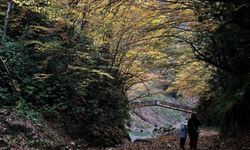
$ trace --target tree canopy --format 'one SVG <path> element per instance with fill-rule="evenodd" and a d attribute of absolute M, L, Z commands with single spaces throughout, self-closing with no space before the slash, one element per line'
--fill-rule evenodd
<path fill-rule="evenodd" d="M 129 0 L 4 0 L 0 4 L 0 34 L 1 38 L 0 51 L 0 107 L 12 107 L 21 111 L 28 115 L 27 111 L 36 110 L 46 116 L 54 115 L 63 121 L 70 120 L 66 125 L 66 129 L 74 122 L 74 131 L 79 132 L 78 136 L 86 140 L 93 145 L 107 146 L 121 143 L 126 134 L 125 124 L 128 119 L 128 98 L 126 94 L 137 84 L 142 83 L 147 90 L 147 82 L 154 80 L 160 80 L 164 86 L 165 94 L 181 97 L 196 97 L 200 99 L 199 110 L 206 122 L 213 120 L 213 124 L 221 125 L 222 130 L 227 129 L 234 131 L 247 129 L 250 122 L 246 115 L 249 111 L 249 79 L 250 57 L 248 52 L 249 46 L 249 1 L 199 0 L 155 0 L 151 1 L 141 0 L 134 1 Z M 88 138 L 93 136 L 95 140 Z"/>

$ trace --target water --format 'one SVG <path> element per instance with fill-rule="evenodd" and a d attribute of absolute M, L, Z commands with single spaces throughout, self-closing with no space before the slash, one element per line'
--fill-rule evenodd
<path fill-rule="evenodd" d="M 129 131 L 128 133 L 130 137 L 131 141 L 132 142 L 133 142 L 137 139 L 146 139 L 151 138 L 155 135 L 151 132 L 149 131 L 138 132 L 140 131 Z"/>

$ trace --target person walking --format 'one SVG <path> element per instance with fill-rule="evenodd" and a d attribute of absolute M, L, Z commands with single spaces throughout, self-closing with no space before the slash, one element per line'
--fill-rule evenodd
<path fill-rule="evenodd" d="M 181 123 L 180 126 L 179 130 L 180 144 L 180 148 L 181 150 L 185 150 L 185 145 L 187 134 L 187 126 L 183 123 Z"/>
<path fill-rule="evenodd" d="M 188 132 L 190 140 L 190 150 L 197 150 L 197 145 L 199 134 L 198 128 L 201 124 L 199 120 L 197 118 L 195 113 L 193 113 L 192 112 L 191 117 L 188 121 Z"/>

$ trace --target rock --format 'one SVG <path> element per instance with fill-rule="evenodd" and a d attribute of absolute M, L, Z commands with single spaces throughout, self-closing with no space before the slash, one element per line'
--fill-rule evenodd
<path fill-rule="evenodd" d="M 170 148 L 174 147 L 170 144 L 167 144 L 168 149 L 169 148 Z"/>
<path fill-rule="evenodd" d="M 137 139 L 133 142 L 135 143 L 138 142 L 149 143 L 151 141 L 148 139 Z"/>

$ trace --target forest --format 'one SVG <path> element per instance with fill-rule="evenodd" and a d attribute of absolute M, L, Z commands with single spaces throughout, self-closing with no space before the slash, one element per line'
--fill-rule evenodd
<path fill-rule="evenodd" d="M 0 0 L 0 7 L 0 136 L 0 148 L 7 149 L 30 149 L 34 148 L 43 149 L 61 149 L 71 141 L 75 141 L 84 149 L 95 147 L 112 147 L 124 143 L 129 137 L 127 127 L 130 123 L 130 112 L 129 103 L 150 95 L 150 90 L 147 83 L 154 80 L 160 81 L 165 94 L 175 98 L 198 99 L 198 105 L 194 108 L 204 126 L 218 128 L 221 138 L 226 139 L 235 135 L 242 136 L 250 133 L 250 79 L 250 2 L 246 0 L 104 0 Z M 139 83 L 147 92 L 132 98 L 128 96 Z"/>

